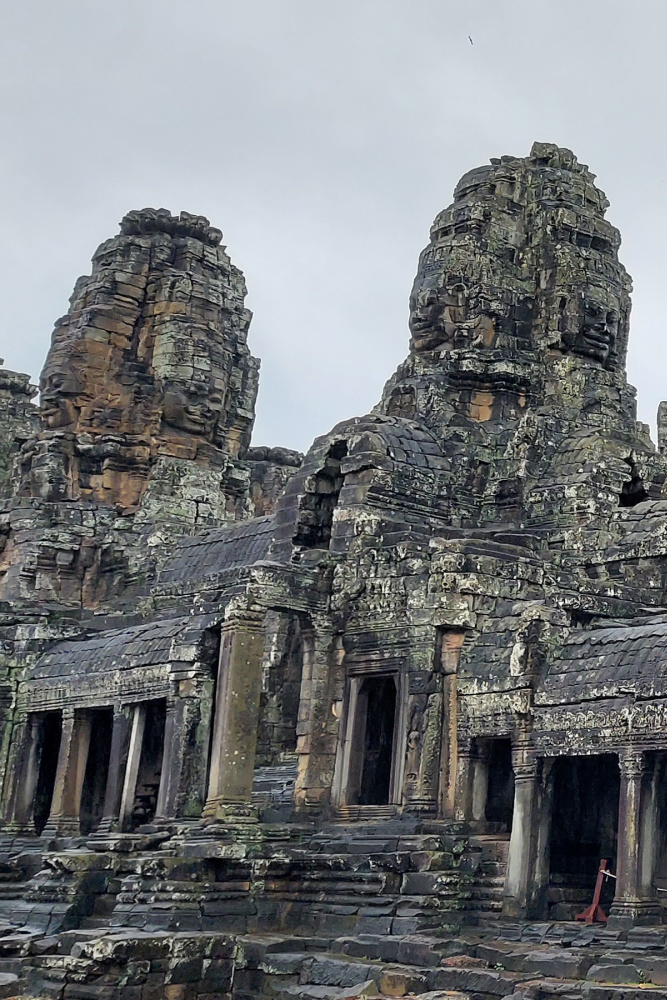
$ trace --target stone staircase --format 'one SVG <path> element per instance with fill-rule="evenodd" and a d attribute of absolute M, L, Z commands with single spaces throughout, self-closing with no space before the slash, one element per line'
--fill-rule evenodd
<path fill-rule="evenodd" d="M 15 909 L 28 890 L 31 879 L 38 872 L 42 865 L 42 853 L 23 853 L 13 857 L 4 857 L 0 862 L 0 920 L 13 920 L 12 914 Z"/>
<path fill-rule="evenodd" d="M 464 929 L 461 933 L 386 935 L 361 934 L 337 937 L 273 932 L 230 935 L 213 932 L 178 931 L 166 934 L 131 929 L 75 930 L 32 940 L 28 955 L 15 967 L 14 994 L 64 999 L 77 997 L 98 1000 L 122 1000 L 158 996 L 208 1000 L 221 994 L 236 1000 L 348 1000 L 372 996 L 395 997 L 428 995 L 430 1000 L 462 1000 L 472 996 L 482 1000 L 499 1000 L 518 993 L 526 1000 L 643 1000 L 648 987 L 654 1000 L 667 1000 L 666 928 L 639 928 L 624 932 L 611 932 L 602 926 L 584 927 L 570 923 L 538 923 L 497 921 L 493 927 Z"/>
<path fill-rule="evenodd" d="M 465 906 L 467 924 L 478 924 L 495 919 L 501 914 L 509 848 L 509 834 L 471 835 L 468 840 L 467 851 L 476 858 L 474 877 L 470 890 L 470 897 Z"/>
<path fill-rule="evenodd" d="M 593 885 L 582 889 L 580 877 L 552 873 L 547 893 L 548 913 L 549 919 L 559 921 L 574 920 L 577 914 L 583 911 L 591 903 L 594 889 Z M 609 885 L 603 884 L 603 891 L 602 906 L 607 913 L 613 894 L 614 882 Z"/>
<path fill-rule="evenodd" d="M 292 932 L 329 938 L 366 933 L 395 936 L 450 929 L 461 925 L 479 851 L 466 853 L 466 838 L 459 824 L 432 824 L 429 832 L 420 832 L 416 822 L 393 820 L 351 824 L 332 823 L 316 834 L 303 828 L 298 838 L 276 828 L 277 838 L 256 841 L 248 850 L 248 837 L 243 833 L 244 846 L 202 832 L 166 842 L 158 856 L 135 857 L 132 871 L 122 878 L 111 919 L 112 926 L 140 927 L 151 930 L 196 930 L 232 933 Z"/>

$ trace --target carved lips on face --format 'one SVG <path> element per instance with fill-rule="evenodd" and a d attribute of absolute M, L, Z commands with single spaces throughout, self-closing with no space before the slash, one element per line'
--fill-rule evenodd
<path fill-rule="evenodd" d="M 585 296 L 583 302 L 583 316 L 580 328 L 572 347 L 573 352 L 590 357 L 602 363 L 606 363 L 615 350 L 620 318 L 618 309 L 596 298 Z"/>

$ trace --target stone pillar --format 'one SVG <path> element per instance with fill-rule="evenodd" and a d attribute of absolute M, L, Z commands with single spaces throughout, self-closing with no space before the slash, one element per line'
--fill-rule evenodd
<path fill-rule="evenodd" d="M 96 832 L 99 835 L 118 830 L 121 804 L 130 739 L 130 729 L 129 708 L 125 706 L 116 706 L 114 711 L 110 753 L 104 804 L 103 815 Z"/>
<path fill-rule="evenodd" d="M 532 878 L 528 896 L 528 917 L 536 919 L 547 919 L 547 895 L 550 878 L 550 854 L 554 783 L 554 758 L 544 759 L 540 762 L 539 789 L 537 808 L 537 837 Z"/>
<path fill-rule="evenodd" d="M 404 761 L 402 788 L 404 811 L 430 815 L 437 815 L 441 766 L 441 754 L 443 743 L 443 687 L 441 674 L 423 671 L 408 672 L 398 687 L 396 721 L 394 733 L 394 754 L 396 778 L 401 774 L 398 766 L 401 756 Z M 404 685 L 408 685 L 407 712 L 403 708 L 400 698 Z M 407 737 L 403 735 L 402 720 L 407 716 Z M 393 801 L 400 801 L 400 785 L 396 790 Z"/>
<path fill-rule="evenodd" d="M 246 819 L 251 816 L 250 804 L 256 751 L 263 651 L 263 616 L 249 611 L 236 611 L 223 625 L 222 632 L 207 800 L 202 817 L 213 820 L 238 816 Z"/>
<path fill-rule="evenodd" d="M 206 763 L 210 738 L 210 720 L 208 712 L 202 712 L 203 690 L 194 687 L 188 682 L 178 684 L 178 691 L 167 703 L 162 766 L 155 821 L 168 820 L 178 817 L 200 817 L 206 795 Z"/>
<path fill-rule="evenodd" d="M 616 894 L 610 911 L 609 926 L 616 929 L 642 924 L 660 923 L 660 910 L 654 885 L 644 883 L 643 872 L 652 877 L 657 849 L 657 801 L 653 804 L 647 767 L 646 754 L 631 747 L 619 752 L 620 788 L 618 830 Z"/>
<path fill-rule="evenodd" d="M 503 907 L 503 915 L 524 918 L 529 914 L 532 894 L 532 879 L 538 834 L 538 760 L 524 740 L 518 739 L 511 750 L 514 775 L 514 803 Z"/>
<path fill-rule="evenodd" d="M 133 711 L 129 747 L 121 798 L 119 814 L 119 829 L 123 831 L 129 828 L 135 796 L 141 757 L 146 717 L 146 704 L 136 704 Z"/>
<path fill-rule="evenodd" d="M 317 815 L 329 806 L 333 794 L 335 805 L 344 804 L 347 787 L 347 781 L 340 777 L 340 767 L 335 776 L 341 717 L 340 709 L 344 702 L 346 689 L 345 658 L 342 636 L 334 634 L 326 617 L 308 620 L 303 629 L 304 647 L 304 661 L 297 732 L 298 773 L 295 788 L 295 809 L 302 814 Z M 350 756 L 338 754 L 345 770 Z"/>
<path fill-rule="evenodd" d="M 458 755 L 459 751 L 457 674 L 460 656 L 465 637 L 463 632 L 444 632 L 441 637 L 440 661 L 443 678 L 443 713 L 442 746 L 440 758 L 441 771 L 440 780 L 440 814 L 448 818 L 456 818 L 459 795 L 461 790 Z"/>
<path fill-rule="evenodd" d="M 39 715 L 31 714 L 14 728 L 13 740 L 14 744 L 14 753 L 10 759 L 13 765 L 10 772 L 8 767 L 8 781 L 5 791 L 6 798 L 3 810 L 5 821 L 5 831 L 13 833 L 35 834 L 33 813 L 39 773 L 41 750 L 41 729 L 42 721 Z"/>
<path fill-rule="evenodd" d="M 477 823 L 483 823 L 486 819 L 486 808 L 488 796 L 489 763 L 490 749 L 488 742 L 475 743 L 472 765 L 473 771 L 472 784 L 471 819 Z"/>
<path fill-rule="evenodd" d="M 180 778 L 183 766 L 183 756 L 185 749 L 182 739 L 182 714 L 178 700 L 171 698 L 167 701 L 166 710 L 162 762 L 160 776 L 160 783 L 158 791 L 155 816 L 155 822 L 172 819 L 176 817 L 178 793 L 180 788 Z"/>
<path fill-rule="evenodd" d="M 42 834 L 43 837 L 64 836 L 76 836 L 80 834 L 80 817 L 81 797 L 90 741 L 91 721 L 87 716 L 72 709 L 64 709 L 62 715 L 62 731 L 50 814 Z"/>
<path fill-rule="evenodd" d="M 665 773 L 665 758 L 663 754 L 654 754 L 653 759 L 653 765 L 650 772 L 648 786 L 642 801 L 641 832 L 640 885 L 643 899 L 656 899 L 655 879 L 660 849 L 661 832 L 660 827 L 660 801 Z"/>
<path fill-rule="evenodd" d="M 454 819 L 460 822 L 469 822 L 473 816 L 473 796 L 476 754 L 473 740 L 459 737 L 456 762 L 457 769 L 456 774 L 456 793 L 454 807 Z"/>

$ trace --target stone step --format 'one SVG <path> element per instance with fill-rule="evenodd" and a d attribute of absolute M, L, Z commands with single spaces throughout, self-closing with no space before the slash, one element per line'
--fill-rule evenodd
<path fill-rule="evenodd" d="M 453 938 L 444 938 L 422 935 L 406 935 L 398 937 L 388 937 L 383 935 L 361 934 L 354 937 L 337 939 L 333 944 L 332 951 L 356 957 L 428 967 L 436 967 L 440 965 L 443 958 L 466 954 L 466 949 L 460 940 Z"/>
<path fill-rule="evenodd" d="M 103 929 L 110 928 L 109 918 L 102 916 L 89 916 L 82 919 L 79 926 L 83 929 Z"/>
<path fill-rule="evenodd" d="M 10 882 L 0 882 L 0 901 L 5 900 L 14 900 L 22 897 L 27 890 L 27 883 L 19 881 L 12 881 Z"/>
<path fill-rule="evenodd" d="M 468 851 L 479 850 L 483 862 L 493 861 L 506 864 L 509 851 L 509 837 L 502 837 L 491 835 L 473 835 L 468 840 Z"/>
<path fill-rule="evenodd" d="M 484 875 L 491 877 L 501 877 L 504 879 L 507 869 L 507 863 L 502 861 L 494 861 L 488 860 L 481 863 L 478 870 L 480 872 Z"/>

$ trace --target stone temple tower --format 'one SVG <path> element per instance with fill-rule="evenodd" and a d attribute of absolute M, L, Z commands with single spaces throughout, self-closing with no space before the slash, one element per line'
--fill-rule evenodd
<path fill-rule="evenodd" d="M 221 245 L 222 233 L 201 216 L 148 209 L 127 213 L 120 225 L 120 234 L 102 244 L 93 256 L 92 273 L 77 280 L 67 315 L 57 321 L 40 381 L 39 425 L 24 440 L 14 464 L 15 491 L 2 516 L 3 551 L 0 557 L 0 593 L 4 599 L 64 601 L 68 606 L 95 607 L 149 577 L 173 538 L 203 528 L 217 528 L 251 516 L 256 506 L 271 509 L 271 498 L 264 496 L 264 483 L 275 492 L 295 460 L 291 452 L 275 474 L 266 448 L 257 464 L 249 451 L 260 365 L 246 346 L 251 314 L 245 307 L 246 280 Z"/>
<path fill-rule="evenodd" d="M 68 314 L 57 322 L 40 381 L 42 431 L 24 452 L 21 493 L 51 500 L 90 498 L 107 503 L 124 512 L 136 510 L 149 486 L 166 477 L 172 489 L 179 477 L 193 478 L 193 462 L 211 494 L 218 479 L 216 519 L 224 519 L 224 507 L 238 505 L 238 461 L 248 449 L 256 399 L 259 362 L 249 354 L 246 337 L 251 315 L 245 308 L 246 283 L 221 244 L 222 234 L 201 217 L 149 209 L 130 213 L 122 220 L 120 235 L 100 245 L 93 258 L 92 274 L 77 281 Z"/>

